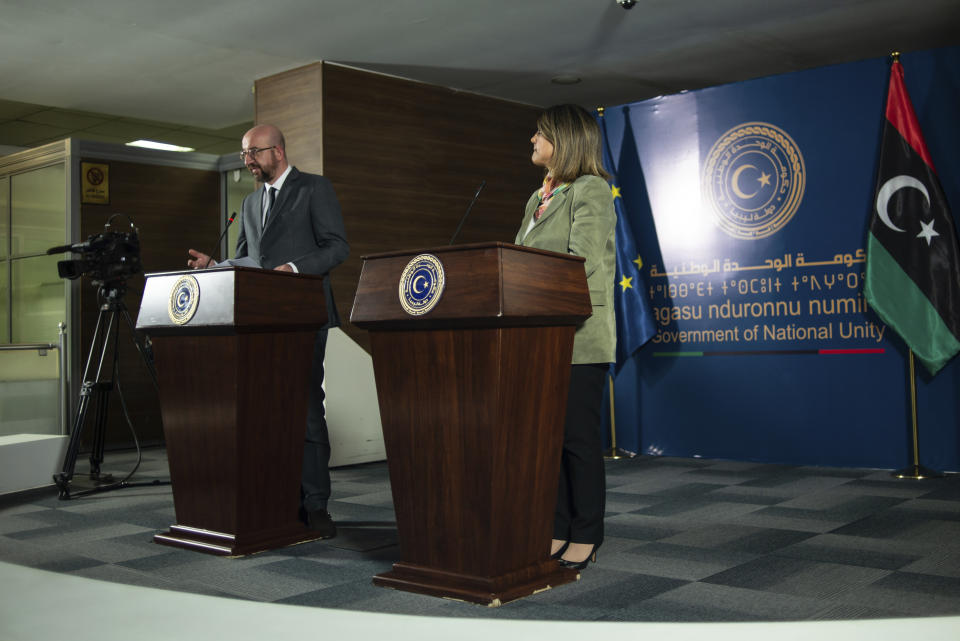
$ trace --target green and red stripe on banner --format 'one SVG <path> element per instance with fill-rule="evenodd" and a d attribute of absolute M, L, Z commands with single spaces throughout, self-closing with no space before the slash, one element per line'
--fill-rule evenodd
<path fill-rule="evenodd" d="M 960 252 L 952 216 L 904 83 L 904 72 L 899 60 L 894 59 L 891 69 L 875 201 L 867 243 L 867 261 L 864 294 L 870 305 L 887 325 L 895 330 L 932 374 L 940 370 L 960 349 Z"/>

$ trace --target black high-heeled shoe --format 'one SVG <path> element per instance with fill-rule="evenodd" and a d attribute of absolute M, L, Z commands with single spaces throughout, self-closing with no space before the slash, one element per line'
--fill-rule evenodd
<path fill-rule="evenodd" d="M 595 563 L 597 558 L 597 552 L 600 544 L 594 544 L 590 553 L 583 561 L 574 561 L 561 558 L 557 561 L 564 567 L 577 570 L 582 570 L 586 568 L 591 561 Z"/>
<path fill-rule="evenodd" d="M 550 558 L 554 560 L 559 560 L 568 547 L 569 545 L 569 541 L 566 541 L 557 551 L 551 554 Z"/>

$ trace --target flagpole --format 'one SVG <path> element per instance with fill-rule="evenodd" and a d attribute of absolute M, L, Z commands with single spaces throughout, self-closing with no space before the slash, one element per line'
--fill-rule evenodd
<path fill-rule="evenodd" d="M 611 448 L 603 455 L 608 459 L 617 460 L 623 458 L 619 455 L 616 443 L 615 408 L 614 377 L 608 373 L 610 404 L 609 402 L 611 433 Z"/>
<path fill-rule="evenodd" d="M 928 469 L 920 464 L 919 459 L 918 418 L 916 394 L 916 372 L 914 355 L 913 351 L 909 350 L 910 395 L 911 401 L 913 465 L 891 473 L 895 478 L 921 480 L 930 478 L 943 477 L 941 473 Z"/>
<path fill-rule="evenodd" d="M 612 375 L 608 371 L 609 391 L 610 429 L 611 431 L 611 448 L 604 454 L 605 458 L 615 460 L 622 458 L 618 453 L 616 442 L 615 407 L 615 401 L 614 380 Z M 597 107 L 598 117 L 603 118 L 605 110 L 603 106 Z"/>

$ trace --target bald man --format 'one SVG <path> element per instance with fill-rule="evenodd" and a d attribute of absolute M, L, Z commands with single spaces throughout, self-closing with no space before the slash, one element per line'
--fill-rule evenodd
<path fill-rule="evenodd" d="M 242 205 L 235 258 L 251 257 L 263 268 L 322 275 L 329 323 L 317 333 L 314 349 L 302 477 L 302 517 L 306 524 L 322 538 L 335 537 L 336 529 L 327 508 L 331 492 L 329 469 L 330 446 L 323 402 L 324 355 L 328 328 L 341 325 L 328 277 L 331 270 L 345 260 L 349 252 L 340 207 L 330 182 L 325 177 L 300 172 L 288 162 L 283 134 L 273 125 L 258 125 L 243 135 L 241 155 L 247 168 L 261 184 L 260 188 L 245 198 Z M 195 269 L 207 267 L 214 263 L 208 256 L 190 248 L 188 265 Z M 282 377 L 283 371 L 271 373 Z"/>

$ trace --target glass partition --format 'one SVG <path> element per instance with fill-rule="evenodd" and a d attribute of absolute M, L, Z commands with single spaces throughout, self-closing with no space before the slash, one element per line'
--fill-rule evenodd
<path fill-rule="evenodd" d="M 10 342 L 10 276 L 9 269 L 10 239 L 9 232 L 10 210 L 9 177 L 4 175 L 0 179 L 0 344 Z"/>
<path fill-rule="evenodd" d="M 45 347 L 58 342 L 58 323 L 67 320 L 66 286 L 58 275 L 56 263 L 63 255 L 45 256 L 46 249 L 67 243 L 67 200 L 66 163 L 62 161 L 52 165 L 20 168 L 0 177 L 0 436 L 19 434 L 61 434 L 60 413 L 62 403 L 60 385 L 60 355 L 58 349 Z"/>
<path fill-rule="evenodd" d="M 0 258 L 6 258 L 9 254 L 9 247 L 10 243 L 9 232 L 10 208 L 9 176 L 0 176 Z"/>
<path fill-rule="evenodd" d="M 66 288 L 58 275 L 56 263 L 60 256 L 45 256 L 46 249 L 66 243 L 66 171 L 64 161 L 57 164 L 11 174 L 0 180 L 0 231 L 3 248 L 0 252 L 1 270 L 0 297 L 0 343 L 56 343 L 59 322 L 66 320 Z"/>
<path fill-rule="evenodd" d="M 56 343 L 59 323 L 64 320 L 66 315 L 64 282 L 58 275 L 56 262 L 65 256 L 61 254 L 50 256 L 40 256 L 16 259 L 11 262 L 12 269 L 11 286 L 11 338 L 13 343 Z"/>
<path fill-rule="evenodd" d="M 9 182 L 10 200 L 10 215 L 11 256 L 20 256 L 42 254 L 51 247 L 65 244 L 66 196 L 65 163 L 58 164 L 12 175 Z"/>
<path fill-rule="evenodd" d="M 43 434 L 56 435 L 60 434 L 59 412 L 60 404 L 59 375 L 59 355 L 56 349 L 13 350 L 8 348 L 0 348 L 0 437 L 16 434 Z"/>
<path fill-rule="evenodd" d="M 5 259 L 0 261 L 0 345 L 11 342 L 10 329 L 10 309 L 9 262 Z"/>

